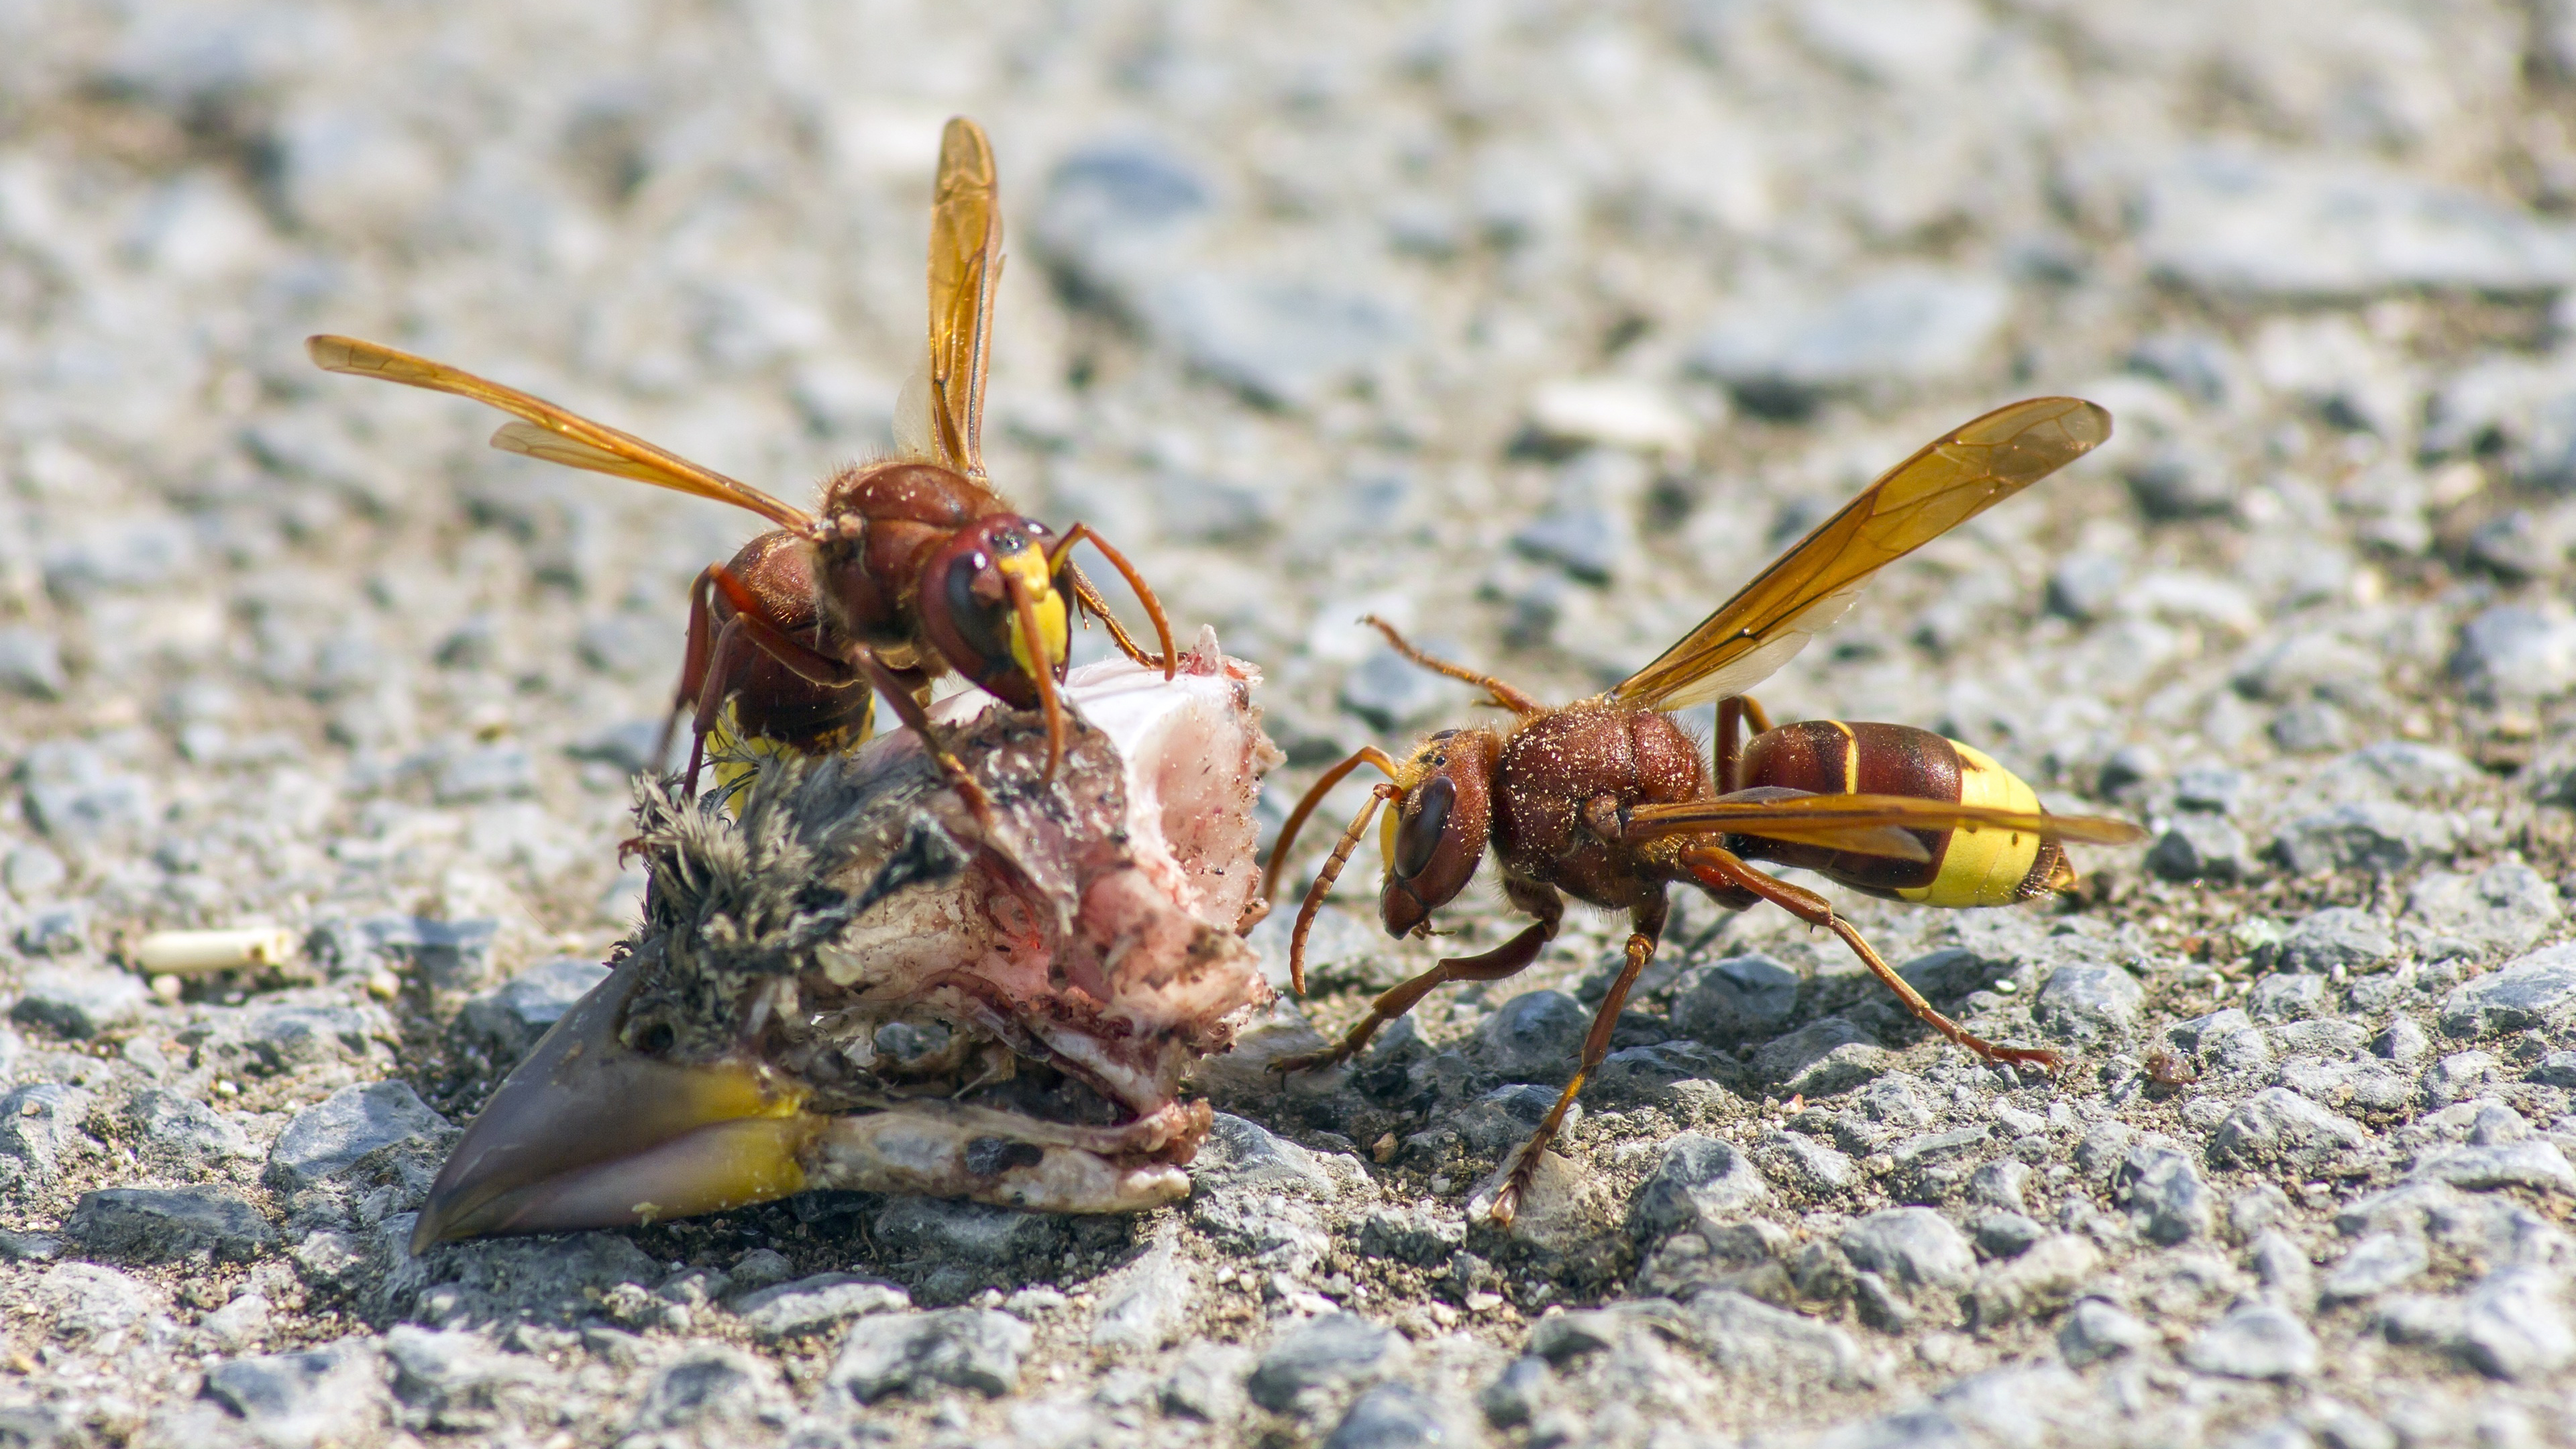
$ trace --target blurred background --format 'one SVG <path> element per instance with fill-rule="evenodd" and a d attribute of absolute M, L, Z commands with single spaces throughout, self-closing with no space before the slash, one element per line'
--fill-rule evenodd
<path fill-rule="evenodd" d="M 1633 4 L 255 4 L 0 0 L 0 749 L 16 767 L 24 817 L 3 823 L 8 931 L 55 918 L 71 954 L 149 926 L 397 911 L 502 922 L 502 964 L 604 945 L 632 915 L 612 846 L 679 654 L 687 580 L 757 530 L 750 516 L 486 450 L 497 416 L 467 403 L 315 372 L 300 339 L 322 329 L 378 338 L 519 385 L 799 501 L 836 465 L 876 454 L 921 340 L 929 172 L 944 117 L 975 115 L 997 148 L 1009 234 L 986 437 L 995 481 L 1040 519 L 1090 522 L 1134 555 L 1176 615 L 1262 666 L 1291 790 L 1349 748 L 1462 718 L 1464 690 L 1398 665 L 1352 620 L 1375 609 L 1435 646 L 1562 698 L 1640 665 L 1842 497 L 1937 433 L 2014 396 L 2076 392 L 2118 415 L 2110 448 L 1909 561 L 1764 693 L 1783 717 L 1836 712 L 1953 730 L 2026 772 L 2062 807 L 2091 795 L 2150 808 L 2177 769 L 2210 762 L 2283 771 L 2375 738 L 2431 739 L 2510 769 L 2544 746 L 2576 655 L 2561 591 L 2576 515 L 2576 358 L 2560 351 L 2576 269 L 2576 12 L 2558 4 L 2057 3 L 2053 0 L 1646 0 Z"/>

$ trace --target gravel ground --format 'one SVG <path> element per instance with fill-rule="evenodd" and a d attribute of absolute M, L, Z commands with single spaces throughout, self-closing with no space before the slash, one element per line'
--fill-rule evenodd
<path fill-rule="evenodd" d="M 2576 478 L 2576 12 L 2564 5 L 1682 0 L 1621 6 L 669 6 L 0 4 L 0 743 L 19 807 L 0 827 L 0 1444 L 1195 1444 L 2531 1444 L 2568 1438 L 2575 1129 L 2575 622 L 2566 603 Z M 1935 432 L 2016 395 L 2069 391 L 2113 409 L 2114 444 L 1909 561 L 1763 693 L 1777 715 L 1897 719 L 1969 738 L 2074 807 L 2148 820 L 2151 850 L 2089 853 L 2083 892 L 2052 907 L 1966 915 L 1850 903 L 1881 949 L 1975 1027 L 2070 1050 L 2061 1081 L 2016 1080 L 1928 1037 L 1827 940 L 1690 901 L 1522 1226 L 1467 1225 L 1463 1199 L 1561 1080 L 1616 924 L 1584 916 L 1523 979 L 1436 999 L 1347 1073 L 1279 1088 L 1258 1063 L 1428 957 L 1337 911 L 1319 929 L 1319 991 L 1206 1073 L 1222 1115 L 1187 1204 L 1133 1219 L 1061 1219 L 843 1194 L 629 1233 L 401 1250 L 443 1147 L 633 919 L 614 845 L 678 653 L 687 579 L 751 531 L 741 515 L 484 450 L 489 413 L 312 371 L 298 343 L 316 329 L 379 337 L 528 386 L 783 493 L 878 448 L 918 345 L 927 175 L 940 120 L 960 110 L 992 130 L 1012 229 L 987 438 L 996 477 L 1041 518 L 1090 521 L 1133 554 L 1179 618 L 1262 665 L 1285 798 L 1339 753 L 1463 716 L 1464 691 L 1400 667 L 1350 621 L 1368 608 L 1564 698 L 1635 668 L 1826 507 Z M 277 969 L 152 983 L 129 960 L 143 931 L 263 921 L 302 943 Z M 1467 947 L 1512 929 L 1489 890 L 1455 913 Z"/>

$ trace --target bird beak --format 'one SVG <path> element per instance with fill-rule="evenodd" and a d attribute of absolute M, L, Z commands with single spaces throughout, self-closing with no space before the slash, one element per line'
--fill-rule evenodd
<path fill-rule="evenodd" d="M 802 1096 L 754 1062 L 679 1064 L 641 1055 L 620 1041 L 618 1025 L 651 957 L 640 950 L 566 1014 L 507 1078 L 468 1128 L 429 1191 L 410 1244 L 415 1255 L 439 1242 L 478 1236 L 629 1226 L 771 1200 L 805 1189 L 805 1152 L 830 1119 L 803 1112 Z"/>

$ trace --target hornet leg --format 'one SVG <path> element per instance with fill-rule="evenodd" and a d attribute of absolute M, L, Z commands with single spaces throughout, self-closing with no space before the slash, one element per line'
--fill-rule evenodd
<path fill-rule="evenodd" d="M 1637 909 L 1632 916 L 1632 933 L 1627 942 L 1624 966 L 1597 1010 L 1583 1046 L 1577 1070 L 1542 1123 L 1514 1157 L 1509 1171 L 1487 1205 L 1491 1221 L 1507 1227 L 1517 1215 L 1519 1204 L 1544 1154 L 1590 1073 L 1606 1058 L 1616 1021 L 1633 986 L 1657 948 L 1668 917 L 1668 897 L 1658 895 L 1651 905 Z M 1469 1216 L 1474 1218 L 1478 1204 L 1470 1201 Z"/>

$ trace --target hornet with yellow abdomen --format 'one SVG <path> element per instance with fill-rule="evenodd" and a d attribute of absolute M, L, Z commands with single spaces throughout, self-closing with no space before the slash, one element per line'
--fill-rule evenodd
<path fill-rule="evenodd" d="M 1389 776 L 1343 835 L 1308 892 L 1291 938 L 1290 976 L 1302 991 L 1304 942 L 1318 909 L 1376 811 L 1387 806 L 1381 915 L 1391 935 L 1427 934 L 1430 914 L 1462 891 L 1490 848 L 1508 900 L 1535 923 L 1490 952 L 1446 961 L 1392 989 L 1332 1048 L 1279 1064 L 1290 1072 L 1342 1061 L 1440 984 L 1504 979 L 1530 966 L 1559 928 L 1566 896 L 1631 915 L 1625 964 L 1594 1016 L 1575 1075 L 1531 1139 L 1469 1206 L 1506 1224 L 1586 1075 L 1602 1061 L 1627 994 L 1658 946 L 1673 884 L 1695 885 L 1732 910 L 1768 901 L 1836 934 L 1928 1025 L 1984 1058 L 2057 1068 L 2055 1052 L 1989 1043 L 1936 1011 L 1823 898 L 1754 867 L 1754 859 L 1805 867 L 1883 897 L 1938 906 L 2002 906 L 2068 886 L 2074 878 L 2059 841 L 2136 842 L 2144 833 L 2120 821 L 2044 814 L 2032 789 L 1977 751 L 1927 732 L 1894 725 L 1805 722 L 1772 729 L 1746 693 L 1840 615 L 1875 571 L 2087 452 L 2110 435 L 2109 414 L 2076 398 L 2038 398 L 1997 410 L 1924 447 L 1832 516 L 1661 657 L 1605 695 L 1554 708 L 1491 676 L 1426 656 L 1374 618 L 1393 646 L 1419 665 L 1479 686 L 1515 723 L 1434 733 L 1401 762 L 1370 746 L 1324 773 L 1289 816 L 1265 871 L 1266 897 L 1300 828 L 1328 791 L 1363 764 Z M 1720 720 L 1713 762 L 1669 717 L 1669 710 L 1715 701 Z M 1736 741 L 1748 718 L 1758 733 L 1740 752 Z"/>
<path fill-rule="evenodd" d="M 989 485 L 979 447 L 1001 231 L 993 157 L 982 129 L 963 117 L 950 120 L 943 136 L 931 226 L 928 341 L 921 369 L 898 402 L 898 457 L 837 472 L 812 513 L 637 438 L 498 383 L 384 345 L 328 334 L 307 340 L 319 367 L 467 397 L 516 416 L 490 439 L 497 448 L 732 504 L 777 525 L 695 582 L 676 708 L 693 712 L 692 782 L 711 745 L 729 787 L 766 755 L 834 753 L 866 739 L 872 724 L 872 693 L 883 693 L 914 729 L 924 731 L 931 683 L 952 670 L 1015 707 L 1041 709 L 1048 719 L 1050 776 L 1067 739 L 1057 688 L 1066 668 L 1069 626 L 1076 607 L 1100 618 L 1128 658 L 1170 671 L 1176 657 L 1167 619 L 1151 590 L 1122 556 L 1079 522 L 1061 536 L 1017 512 Z M 1156 628 L 1162 656 L 1148 657 L 1121 628 L 1069 555 L 1088 538 L 1138 593 Z M 971 790 L 974 783 L 942 752 L 952 783 Z"/>
<path fill-rule="evenodd" d="M 1737 771 L 1721 792 L 1784 788 L 1815 795 L 1888 794 L 2033 815 L 2041 806 L 2029 785 L 1971 746 L 1920 729 L 1894 724 L 1807 720 L 1758 733 L 1744 748 Z M 1729 847 L 1745 857 L 1811 870 L 1855 889 L 1892 900 L 1950 908 L 2010 905 L 2072 887 L 2077 877 L 2057 838 L 2039 833 L 1947 828 L 1912 831 L 1927 853 L 1920 861 L 1747 836 L 1730 838 Z"/>

